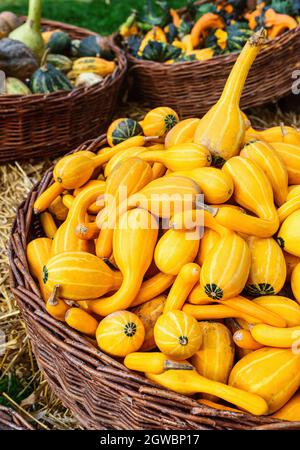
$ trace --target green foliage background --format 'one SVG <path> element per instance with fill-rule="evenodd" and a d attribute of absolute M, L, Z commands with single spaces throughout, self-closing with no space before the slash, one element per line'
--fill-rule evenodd
<path fill-rule="evenodd" d="M 117 30 L 118 26 L 125 20 L 130 13 L 132 8 L 139 9 L 145 4 L 147 0 L 42 0 L 43 13 L 43 17 L 68 23 L 91 29 L 101 34 L 109 34 Z M 28 0 L 0 0 L 0 12 L 4 10 L 10 10 L 18 14 L 26 14 L 28 5 Z M 186 4 L 186 0 L 170 0 L 171 7 L 179 7 Z"/>

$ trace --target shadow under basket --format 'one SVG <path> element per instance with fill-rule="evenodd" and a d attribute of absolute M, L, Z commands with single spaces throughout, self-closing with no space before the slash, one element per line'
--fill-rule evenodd
<path fill-rule="evenodd" d="M 138 59 L 127 53 L 128 65 L 128 85 L 130 97 L 152 108 L 159 106 L 168 106 L 177 111 L 182 119 L 190 117 L 202 117 L 219 99 L 231 70 L 238 56 L 238 53 L 217 56 L 205 61 L 196 61 L 171 64 L 160 63 Z M 243 92 L 241 100 L 241 109 L 245 109 L 275 101 L 291 93 L 293 81 L 292 74 L 299 67 L 300 55 L 300 26 L 285 33 L 269 42 L 261 51 L 257 57 L 249 74 Z M 121 40 L 119 35 L 114 35 L 114 42 L 122 48 Z M 183 8 L 178 12 L 182 15 L 187 9 Z M 203 0 L 195 3 L 202 4 L 207 2 Z"/>
<path fill-rule="evenodd" d="M 37 362 L 52 389 L 61 400 L 65 406 L 69 408 L 82 425 L 88 429 L 147 430 L 151 429 L 166 430 L 216 430 L 234 429 L 238 430 L 259 429 L 300 429 L 300 423 L 280 421 L 267 417 L 259 417 L 248 414 L 215 409 L 198 403 L 196 399 L 175 393 L 158 386 L 138 373 L 130 371 L 119 361 L 103 353 L 86 338 L 63 323 L 56 320 L 47 313 L 39 288 L 30 274 L 26 258 L 26 246 L 32 239 L 43 236 L 38 216 L 33 215 L 33 205 L 35 200 L 53 181 L 53 168 L 46 172 L 41 182 L 34 187 L 24 202 L 19 207 L 12 231 L 9 246 L 10 272 L 11 289 L 15 296 L 27 327 Z M 104 135 L 95 140 L 87 142 L 77 149 L 96 152 L 107 143 Z"/>
<path fill-rule="evenodd" d="M 34 427 L 27 422 L 21 415 L 12 409 L 0 405 L 0 431 L 7 430 L 34 430 Z"/>
<path fill-rule="evenodd" d="M 69 92 L 65 91 L 59 91 L 49 94 L 35 94 L 26 96 L 16 95 L 6 95 L 0 96 L 0 164 L 11 160 L 53 156 L 70 151 L 89 139 L 95 138 L 105 131 L 115 112 L 120 90 L 127 68 L 126 58 L 122 50 L 115 46 L 108 39 L 108 44 L 114 53 L 117 66 L 114 72 L 105 78 L 103 82 L 87 88 L 76 88 Z M 42 24 L 45 29 L 60 29 L 68 33 L 72 39 L 80 39 L 97 34 L 91 31 L 62 23 L 43 19 Z"/>

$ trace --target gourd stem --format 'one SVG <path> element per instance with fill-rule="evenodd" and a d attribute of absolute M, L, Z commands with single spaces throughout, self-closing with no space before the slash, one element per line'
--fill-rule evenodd
<path fill-rule="evenodd" d="M 265 40 L 265 30 L 261 29 L 250 38 L 240 54 L 229 76 L 222 94 L 220 101 L 229 102 L 230 104 L 234 104 L 239 105 L 242 93 L 248 74 L 253 63 L 262 45 Z"/>
<path fill-rule="evenodd" d="M 32 29 L 39 32 L 41 27 L 41 0 L 29 0 L 29 6 L 27 22 L 31 29 Z"/>
<path fill-rule="evenodd" d="M 194 370 L 194 367 L 190 364 L 186 364 L 174 361 L 169 360 L 165 360 L 164 363 L 164 370 Z"/>
<path fill-rule="evenodd" d="M 48 300 L 48 303 L 52 306 L 56 306 L 58 304 L 58 300 L 57 298 L 60 287 L 60 285 L 55 285 L 53 290 Z"/>

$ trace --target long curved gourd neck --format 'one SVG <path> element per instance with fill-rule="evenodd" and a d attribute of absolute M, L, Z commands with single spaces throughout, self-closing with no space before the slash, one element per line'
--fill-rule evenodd
<path fill-rule="evenodd" d="M 221 103 L 239 105 L 242 93 L 249 71 L 265 40 L 265 31 L 262 29 L 256 33 L 250 38 L 240 54 L 228 78 L 221 97 L 218 103 Z"/>
<path fill-rule="evenodd" d="M 29 6 L 27 22 L 29 24 L 30 28 L 34 30 L 39 32 L 40 31 L 41 23 L 41 0 L 29 0 Z"/>

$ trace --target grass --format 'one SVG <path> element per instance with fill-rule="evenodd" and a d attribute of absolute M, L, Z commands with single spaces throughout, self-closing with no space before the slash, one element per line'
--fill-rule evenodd
<path fill-rule="evenodd" d="M 83 27 L 88 28 L 101 34 L 110 34 L 115 31 L 119 26 L 128 16 L 133 8 L 140 9 L 147 0 L 42 0 L 43 13 L 43 17 L 68 23 Z M 4 10 L 10 10 L 18 14 L 27 14 L 28 0 L 1 0 L 0 8 L 0 12 Z M 170 6 L 175 7 L 179 7 L 186 4 L 186 0 L 170 0 Z"/>

